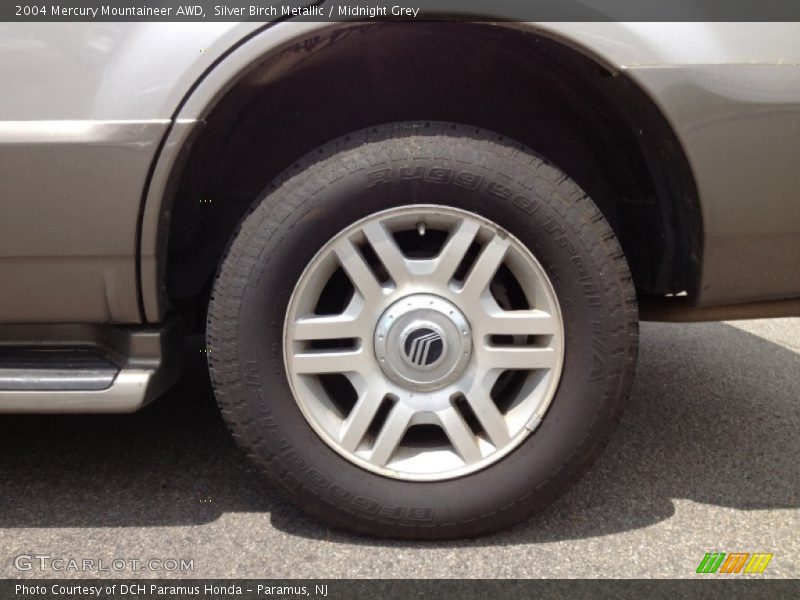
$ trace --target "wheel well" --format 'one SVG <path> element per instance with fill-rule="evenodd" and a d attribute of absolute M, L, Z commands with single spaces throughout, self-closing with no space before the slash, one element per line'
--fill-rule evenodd
<path fill-rule="evenodd" d="M 202 315 L 210 284 L 225 247 L 236 226 L 258 195 L 274 178 L 309 151 L 355 130 L 392 121 L 431 120 L 458 122 L 497 132 L 528 146 L 569 175 L 594 199 L 616 233 L 628 259 L 639 295 L 662 295 L 687 291 L 691 297 L 698 279 L 702 230 L 694 182 L 683 151 L 664 117 L 633 81 L 566 45 L 521 27 L 475 23 L 384 23 L 340 26 L 272 54 L 240 76 L 208 114 L 205 127 L 189 150 L 171 207 L 166 274 L 167 291 L 173 308 L 199 307 Z"/>

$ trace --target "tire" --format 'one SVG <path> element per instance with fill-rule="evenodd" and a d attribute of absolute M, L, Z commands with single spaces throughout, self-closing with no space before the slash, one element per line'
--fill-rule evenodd
<path fill-rule="evenodd" d="M 617 422 L 631 386 L 637 353 L 638 325 L 635 294 L 626 260 L 611 228 L 590 198 L 567 176 L 515 142 L 477 128 L 444 123 L 399 123 L 357 132 L 311 153 L 267 188 L 238 227 L 218 271 L 208 312 L 207 340 L 211 377 L 222 414 L 237 441 L 284 495 L 312 515 L 332 525 L 371 536 L 417 539 L 437 539 L 476 536 L 508 527 L 545 508 L 570 488 L 598 456 Z M 315 410 L 332 410 L 319 391 L 321 378 L 300 393 L 288 368 L 297 360 L 284 337 L 287 314 L 310 267 L 333 239 L 353 224 L 387 211 L 410 215 L 423 206 L 432 213 L 467 215 L 481 225 L 483 219 L 508 233 L 535 257 L 524 269 L 541 267 L 556 298 L 562 328 L 543 343 L 564 342 L 553 350 L 561 361 L 542 376 L 541 381 L 556 373 L 546 410 L 530 422 L 512 447 L 496 443 L 480 422 L 473 426 L 474 440 L 491 439 L 490 464 L 463 459 L 464 467 L 432 475 L 368 463 L 340 448 L 323 434 L 326 412 L 308 416 Z M 408 465 L 425 465 L 426 439 L 417 447 L 410 442 Z M 379 354 L 377 338 L 364 337 L 353 348 L 376 343 L 372 360 Z M 451 462 L 469 455 L 454 444 L 455 452 L 446 455 Z M 430 425 L 414 430 L 435 437 Z M 416 365 L 398 363 L 401 375 Z M 537 371 L 522 371 L 522 377 L 537 377 Z M 411 313 L 410 320 L 422 314 L 438 318 L 434 313 Z M 381 428 L 370 442 L 377 448 Z M 447 429 L 439 444 L 453 438 Z"/>

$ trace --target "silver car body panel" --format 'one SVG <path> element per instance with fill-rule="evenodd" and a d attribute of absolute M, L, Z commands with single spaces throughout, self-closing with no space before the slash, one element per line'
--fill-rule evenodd
<path fill-rule="evenodd" d="M 158 252 L 165 242 L 159 226 L 172 168 L 185 141 L 221 95 L 247 67 L 288 42 L 305 40 L 336 24 L 281 22 L 270 26 L 260 23 L 81 23 L 0 25 L 0 76 L 5 92 L 0 100 L 0 278 L 9 292 L 0 296 L 0 322 L 118 322 L 157 321 L 164 317 L 164 301 L 159 299 Z M 693 170 L 702 206 L 705 244 L 698 303 L 729 303 L 800 295 L 800 281 L 795 275 L 800 249 L 800 170 L 795 167 L 800 151 L 800 25 L 790 23 L 540 23 L 521 25 L 564 41 L 614 70 L 624 71 L 647 92 L 674 128 Z"/>

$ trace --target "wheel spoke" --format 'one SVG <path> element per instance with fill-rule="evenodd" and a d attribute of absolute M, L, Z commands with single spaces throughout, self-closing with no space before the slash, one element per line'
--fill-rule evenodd
<path fill-rule="evenodd" d="M 439 417 L 441 425 L 449 439 L 458 453 L 466 464 L 471 464 L 481 459 L 482 455 L 475 435 L 464 420 L 462 416 L 453 408 L 449 408 L 439 413 Z"/>
<path fill-rule="evenodd" d="M 443 285 L 447 285 L 455 274 L 455 272 L 475 238 L 479 229 L 479 224 L 471 220 L 461 220 L 456 229 L 451 235 L 436 260 L 435 278 Z"/>
<path fill-rule="evenodd" d="M 483 351 L 484 366 L 488 368 L 495 368 L 515 370 L 552 369 L 556 364 L 557 356 L 553 348 L 546 348 L 520 346 L 516 347 L 486 347 Z"/>
<path fill-rule="evenodd" d="M 373 464 L 380 466 L 385 466 L 398 446 L 410 423 L 410 420 L 413 414 L 413 410 L 401 402 L 397 402 L 393 407 L 375 442 L 370 459 Z"/>
<path fill-rule="evenodd" d="M 374 417 L 381 405 L 383 398 L 378 394 L 369 393 L 369 388 L 358 399 L 350 414 L 345 421 L 340 432 L 340 443 L 348 451 L 355 451 L 365 434 Z"/>
<path fill-rule="evenodd" d="M 364 226 L 363 231 L 368 241 L 388 272 L 394 282 L 398 287 L 408 282 L 410 274 L 409 266 L 405 257 L 392 236 L 380 222 L 373 221 Z"/>
<path fill-rule="evenodd" d="M 318 374 L 335 373 L 360 372 L 369 360 L 362 348 L 355 350 L 320 351 L 295 354 L 292 359 L 295 371 L 299 374 Z"/>
<path fill-rule="evenodd" d="M 510 437 L 507 424 L 504 417 L 495 404 L 490 395 L 485 389 L 480 388 L 474 390 L 467 395 L 467 401 L 478 419 L 491 442 L 496 448 L 500 448 L 505 445 L 510 441 Z"/>
<path fill-rule="evenodd" d="M 296 340 L 316 340 L 360 338 L 364 332 L 359 319 L 347 314 L 340 315 L 307 317 L 295 321 L 292 327 L 292 334 Z"/>
<path fill-rule="evenodd" d="M 487 335 L 550 335 L 555 334 L 558 328 L 558 323 L 557 319 L 545 311 L 534 309 L 529 310 L 507 311 L 498 308 L 496 311 L 491 311 L 486 320 L 480 323 L 481 331 Z"/>
<path fill-rule="evenodd" d="M 478 297 L 487 288 L 505 258 L 507 252 L 509 247 L 509 241 L 496 235 L 483 250 L 468 275 L 461 292 L 467 296 Z"/>
<path fill-rule="evenodd" d="M 349 277 L 354 286 L 367 301 L 373 301 L 382 296 L 382 289 L 379 281 L 363 257 L 358 250 L 349 239 L 345 238 L 337 243 L 333 249 L 343 268 Z"/>

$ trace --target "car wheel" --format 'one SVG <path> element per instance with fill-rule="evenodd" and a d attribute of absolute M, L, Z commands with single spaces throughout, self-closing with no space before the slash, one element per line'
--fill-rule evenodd
<path fill-rule="evenodd" d="M 635 296 L 627 264 L 614 234 L 596 206 L 572 180 L 527 149 L 503 137 L 474 128 L 444 123 L 399 123 L 354 133 L 310 154 L 271 185 L 240 224 L 219 269 L 209 307 L 207 337 L 211 375 L 220 408 L 237 441 L 285 495 L 313 515 L 333 525 L 371 535 L 420 539 L 472 536 L 504 528 L 545 507 L 576 482 L 604 446 L 628 394 L 635 365 L 638 329 Z"/>

